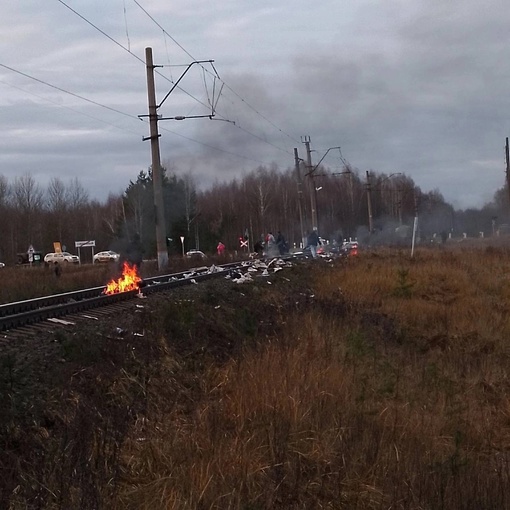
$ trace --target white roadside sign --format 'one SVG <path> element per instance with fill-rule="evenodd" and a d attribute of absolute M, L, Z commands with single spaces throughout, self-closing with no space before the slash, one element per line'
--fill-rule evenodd
<path fill-rule="evenodd" d="M 85 241 L 77 241 L 75 242 L 75 246 L 76 248 L 87 247 L 95 247 L 95 240 L 89 240 Z"/>

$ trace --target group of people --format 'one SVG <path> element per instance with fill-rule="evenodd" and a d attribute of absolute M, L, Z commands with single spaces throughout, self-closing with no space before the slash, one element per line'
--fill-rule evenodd
<path fill-rule="evenodd" d="M 288 244 L 283 235 L 279 230 L 277 233 L 276 238 L 270 230 L 266 235 L 261 237 L 254 245 L 254 251 L 260 256 L 275 257 L 279 255 L 283 255 L 289 252 L 289 248 Z"/>
<path fill-rule="evenodd" d="M 263 235 L 257 240 L 253 246 L 253 251 L 260 257 L 266 256 L 269 257 L 274 257 L 281 256 L 289 252 L 289 246 L 281 231 L 277 231 L 276 238 L 270 230 L 265 236 Z M 309 248 L 313 258 L 317 258 L 317 249 L 321 244 L 316 228 L 314 229 L 307 234 L 307 244 L 305 248 Z M 217 255 L 222 257 L 225 253 L 225 245 L 220 241 L 217 246 Z"/>

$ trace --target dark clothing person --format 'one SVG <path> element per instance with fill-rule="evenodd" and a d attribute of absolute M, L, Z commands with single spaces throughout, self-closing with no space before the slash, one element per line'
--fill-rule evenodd
<path fill-rule="evenodd" d="M 307 246 L 311 248 L 310 249 L 313 259 L 317 257 L 317 246 L 320 245 L 320 241 L 316 230 L 314 230 L 309 233 L 307 240 Z"/>
<path fill-rule="evenodd" d="M 310 232 L 308 236 L 307 243 L 310 246 L 315 246 L 315 247 L 319 245 L 319 240 L 318 236 L 317 231 L 314 230 Z"/>
<path fill-rule="evenodd" d="M 287 252 L 287 245 L 284 237 L 280 231 L 278 231 L 277 235 L 276 242 L 280 255 L 282 255 Z"/>
<path fill-rule="evenodd" d="M 254 247 L 254 251 L 259 255 L 257 256 L 262 256 L 263 254 L 264 247 L 263 243 L 259 240 L 255 243 Z"/>

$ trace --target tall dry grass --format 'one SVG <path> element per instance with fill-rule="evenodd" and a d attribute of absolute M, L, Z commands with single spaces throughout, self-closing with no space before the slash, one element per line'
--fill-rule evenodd
<path fill-rule="evenodd" d="M 109 265 L 89 265 L 78 266 L 63 266 L 60 274 L 57 276 L 54 266 L 45 267 L 44 265 L 31 267 L 25 266 L 7 267 L 0 269 L 0 303 L 14 302 L 59 293 L 68 292 L 80 289 L 104 285 L 117 273 L 117 268 Z"/>
<path fill-rule="evenodd" d="M 211 364 L 201 378 L 189 413 L 189 406 L 167 410 L 153 406 L 154 414 L 137 429 L 124 452 L 125 482 L 121 488 L 119 508 L 186 509 L 206 508 L 259 509 L 282 508 L 409 509 L 510 509 L 510 427 L 508 322 L 510 259 L 506 251 L 489 250 L 464 253 L 420 252 L 412 259 L 403 253 L 376 253 L 349 260 L 348 265 L 311 269 L 315 304 L 306 312 L 284 314 L 285 326 L 277 337 L 261 340 L 258 347 L 223 365 Z"/>

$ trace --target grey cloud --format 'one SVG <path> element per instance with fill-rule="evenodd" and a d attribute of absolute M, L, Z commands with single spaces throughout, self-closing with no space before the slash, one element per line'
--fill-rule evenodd
<path fill-rule="evenodd" d="M 281 169 L 293 165 L 292 147 L 298 146 L 302 155 L 301 135 L 311 135 L 314 162 L 331 146 L 341 145 L 344 156 L 357 168 L 387 172 L 405 171 L 425 190 L 437 188 L 450 200 L 461 206 L 482 205 L 503 183 L 503 143 L 509 133 L 507 89 L 510 71 L 505 54 L 510 15 L 499 0 L 475 1 L 393 0 L 377 3 L 367 0 L 310 2 L 228 1 L 213 6 L 205 0 L 167 2 L 148 0 L 142 4 L 198 59 L 212 58 L 222 77 L 258 114 L 225 88 L 217 113 L 236 124 L 203 119 L 160 123 L 162 157 L 183 171 L 192 170 L 203 184 L 236 176 L 259 165 L 276 163 Z M 105 195 L 109 185 L 113 191 L 122 190 L 139 171 L 150 166 L 150 147 L 140 139 L 148 134 L 147 125 L 44 87 L 0 68 L 0 79 L 118 126 L 121 130 L 4 87 L 1 83 L 0 118 L 6 134 L 0 144 L 0 173 L 9 176 L 30 166 L 36 179 L 65 171 L 86 180 L 91 194 Z M 15 51 L 4 56 L 1 62 L 134 116 L 147 113 L 145 66 L 56 2 L 42 8 L 37 0 L 25 0 L 21 10 L 17 2 L 5 2 L 0 19 L 0 29 L 9 30 Z M 156 64 L 188 64 L 192 58 L 167 37 L 131 2 L 126 0 L 127 26 L 121 2 L 80 1 L 71 5 L 125 46 L 144 59 L 144 47 L 153 46 Z M 189 115 L 207 113 L 207 108 L 177 90 L 161 111 L 165 115 Z M 183 80 L 183 88 L 207 104 L 199 67 Z M 160 99 L 169 88 L 169 82 L 157 76 L 157 94 Z M 183 68 L 165 68 L 158 71 L 175 80 Z"/>

